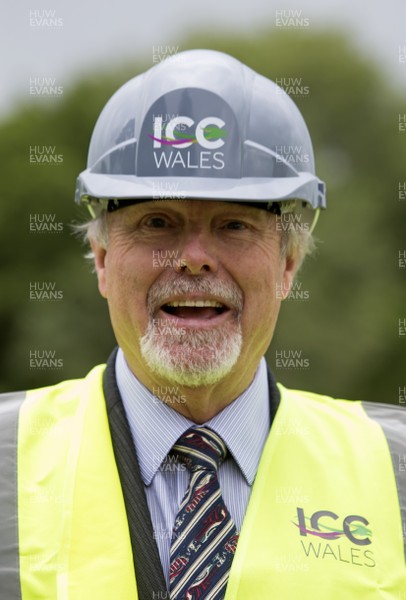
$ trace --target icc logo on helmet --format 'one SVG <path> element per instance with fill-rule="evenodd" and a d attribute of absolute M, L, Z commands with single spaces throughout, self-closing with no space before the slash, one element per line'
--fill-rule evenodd
<path fill-rule="evenodd" d="M 226 123 L 218 117 L 205 117 L 196 124 L 194 137 L 188 134 L 176 138 L 174 133 L 177 126 L 181 130 L 185 127 L 192 128 L 195 123 L 193 119 L 187 116 L 176 116 L 167 123 L 165 130 L 165 134 L 163 136 L 162 117 L 155 117 L 153 128 L 154 132 L 153 136 L 154 144 L 154 148 L 161 148 L 163 144 L 179 147 L 183 149 L 188 147 L 196 142 L 205 149 L 210 150 L 218 149 L 224 145 L 224 140 L 221 138 L 227 133 L 222 129 Z M 207 138 L 205 132 L 210 132 Z"/>

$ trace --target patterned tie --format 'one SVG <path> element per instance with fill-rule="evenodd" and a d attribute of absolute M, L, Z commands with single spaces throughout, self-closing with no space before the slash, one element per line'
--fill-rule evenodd
<path fill-rule="evenodd" d="M 223 500 L 218 480 L 217 469 L 226 456 L 227 449 L 223 441 L 216 433 L 205 427 L 188 429 L 173 447 L 173 451 L 191 472 L 190 482 L 176 517 L 172 536 L 170 574 L 170 600 L 222 600 L 224 596 L 230 569 L 238 539 L 236 527 Z"/>

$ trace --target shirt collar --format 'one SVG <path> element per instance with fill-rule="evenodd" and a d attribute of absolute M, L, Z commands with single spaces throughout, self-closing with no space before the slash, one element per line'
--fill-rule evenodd
<path fill-rule="evenodd" d="M 168 454 L 175 443 L 185 431 L 196 424 L 182 415 L 160 400 L 137 379 L 128 367 L 123 352 L 119 348 L 116 360 L 116 378 L 134 442 L 140 467 L 141 475 L 145 485 L 149 485 L 162 462 Z M 249 486 L 253 484 L 265 441 L 269 433 L 270 421 L 269 394 L 266 363 L 264 358 L 262 358 L 252 383 L 238 398 L 205 424 L 221 436 L 242 472 Z M 168 388 L 169 396 L 172 391 Z"/>

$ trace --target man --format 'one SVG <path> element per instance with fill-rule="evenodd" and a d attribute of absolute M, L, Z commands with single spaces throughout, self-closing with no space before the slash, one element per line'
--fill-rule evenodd
<path fill-rule="evenodd" d="M 251 600 L 273 599 L 354 600 L 361 598 L 400 599 L 405 592 L 406 479 L 401 459 L 406 452 L 406 415 L 399 407 L 331 399 L 311 393 L 284 389 L 267 370 L 263 356 L 271 341 L 282 298 L 287 296 L 299 266 L 312 245 L 311 232 L 318 210 L 325 206 L 324 185 L 314 174 L 312 146 L 304 121 L 292 101 L 275 85 L 225 54 L 208 51 L 190 51 L 168 60 L 124 85 L 107 104 L 94 130 L 89 152 L 89 168 L 78 177 L 77 201 L 88 205 L 93 219 L 82 227 L 91 247 L 100 292 L 106 299 L 119 348 L 105 365 L 97 367 L 84 379 L 4 397 L 0 405 L 1 474 L 1 556 L 0 589 L 7 600 L 39 598 L 149 600 L 153 598 Z M 288 161 L 294 147 L 304 160 Z"/>

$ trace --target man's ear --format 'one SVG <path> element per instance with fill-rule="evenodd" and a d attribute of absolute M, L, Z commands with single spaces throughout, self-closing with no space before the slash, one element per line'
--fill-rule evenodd
<path fill-rule="evenodd" d="M 98 281 L 98 288 L 101 295 L 105 298 L 107 298 L 107 288 L 106 265 L 106 260 L 107 250 L 94 240 L 90 238 L 90 245 L 94 256 L 94 260 L 95 270 L 97 275 Z"/>
<path fill-rule="evenodd" d="M 282 271 L 281 275 L 282 277 L 280 298 L 283 300 L 287 298 L 291 290 L 298 267 L 298 260 L 294 257 L 284 257 L 282 264 Z"/>

